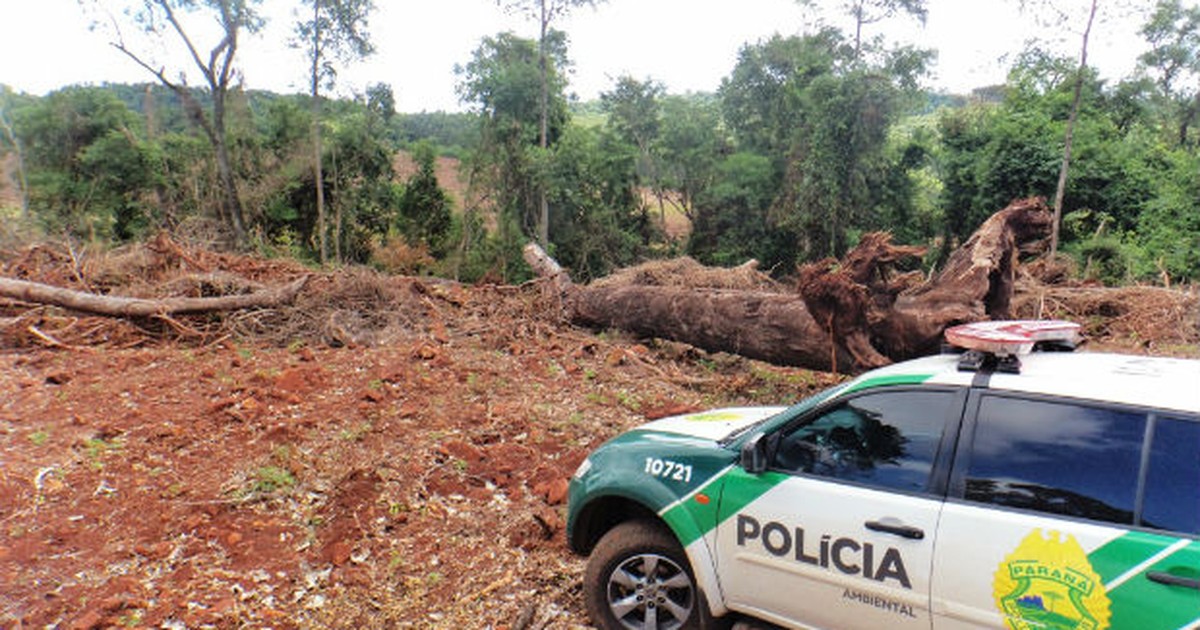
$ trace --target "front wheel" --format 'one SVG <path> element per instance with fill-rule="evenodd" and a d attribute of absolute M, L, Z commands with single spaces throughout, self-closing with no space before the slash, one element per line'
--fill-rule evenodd
<path fill-rule="evenodd" d="M 592 621 L 602 630 L 699 630 L 711 627 L 711 618 L 702 594 L 697 586 L 685 554 L 673 536 L 660 525 L 642 521 L 633 521 L 618 525 L 604 535 L 594 549 L 586 569 L 584 584 L 586 605 Z"/>

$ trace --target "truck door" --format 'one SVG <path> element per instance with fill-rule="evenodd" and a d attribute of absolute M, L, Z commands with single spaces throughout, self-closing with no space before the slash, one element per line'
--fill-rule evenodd
<path fill-rule="evenodd" d="M 756 475 L 737 468 L 729 479 L 722 495 L 716 541 L 718 573 L 728 607 L 782 624 L 818 628 L 866 628 L 929 629 L 929 575 L 939 512 L 942 504 L 938 476 L 947 462 L 946 424 L 956 425 L 965 398 L 956 390 L 911 389 L 868 392 L 824 408 L 768 437 L 769 470 Z"/>
<path fill-rule="evenodd" d="M 932 603 L 935 630 L 1006 627 L 1015 630 L 1046 628 L 1169 630 L 1200 627 L 1200 456 L 1200 419 L 1177 414 L 979 391 L 968 402 L 968 415 L 951 480 L 950 497 L 942 513 L 933 568 Z"/>

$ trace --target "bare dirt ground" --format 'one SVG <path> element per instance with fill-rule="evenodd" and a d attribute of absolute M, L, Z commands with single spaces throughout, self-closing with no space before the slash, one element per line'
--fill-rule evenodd
<path fill-rule="evenodd" d="M 567 479 L 586 454 L 605 439 L 652 418 L 715 406 L 788 403 L 841 380 L 840 376 L 772 366 L 667 342 L 641 343 L 616 333 L 596 333 L 563 324 L 553 297 L 539 285 L 475 287 L 351 270 L 316 274 L 290 307 L 135 321 L 91 316 L 0 299 L 0 628 L 585 628 L 580 587 L 583 561 L 569 554 L 563 536 Z M 190 250 L 162 237 L 142 246 L 101 254 L 51 245 L 0 252 L 0 275 L 104 294 L 148 297 L 224 295 L 280 285 L 311 271 L 292 263 Z M 1200 355 L 1200 297 L 1194 289 L 1059 287 L 1027 287 L 1015 302 L 1022 317 L 1047 315 L 1081 320 L 1097 349 L 1187 356 Z M 622 273 L 711 273 L 675 262 Z"/>
<path fill-rule="evenodd" d="M 580 588 L 583 561 L 567 551 L 563 536 L 566 481 L 587 452 L 612 435 L 652 418 L 716 405 L 786 403 L 838 381 L 840 377 L 766 365 L 668 343 L 643 345 L 614 333 L 598 335 L 559 323 L 539 287 L 464 287 L 423 280 L 338 272 L 315 277 L 293 309 L 131 323 L 0 301 L 0 628 L 585 628 Z M 78 252 L 36 248 L 8 256 L 0 274 L 105 293 L 207 292 L 218 273 L 274 285 L 305 271 L 292 265 L 191 252 L 188 260 L 141 250 L 95 259 Z"/>

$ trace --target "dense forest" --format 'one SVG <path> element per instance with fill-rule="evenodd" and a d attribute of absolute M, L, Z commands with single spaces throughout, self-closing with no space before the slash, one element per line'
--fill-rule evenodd
<path fill-rule="evenodd" d="M 1118 81 L 1102 80 L 1083 57 L 1062 57 L 1029 46 L 1013 60 L 1006 83 L 959 95 L 934 94 L 923 88 L 934 53 L 832 28 L 747 43 L 714 94 L 669 94 L 655 78 L 621 77 L 595 102 L 575 102 L 569 95 L 570 39 L 545 22 L 538 40 L 503 32 L 484 39 L 458 69 L 458 91 L 468 113 L 397 113 L 391 85 L 376 83 L 357 98 L 328 99 L 318 89 L 333 84 L 333 62 L 349 63 L 371 50 L 363 27 L 370 2 L 312 0 L 313 21 L 297 32 L 311 41 L 312 91 L 280 96 L 231 82 L 233 55 L 196 56 L 211 82 L 199 88 L 178 84 L 149 66 L 146 85 L 71 86 L 37 97 L 0 85 L 0 155 L 11 195 L 0 197 L 1 241 L 46 237 L 109 245 L 145 238 L 161 230 L 203 243 L 324 264 L 366 263 L 393 272 L 513 282 L 530 277 L 519 251 L 528 240 L 541 240 L 575 278 L 591 279 L 642 260 L 687 254 L 709 265 L 737 265 L 751 258 L 778 275 L 791 274 L 800 263 L 843 254 L 866 232 L 886 229 L 900 242 L 930 246 L 925 266 L 935 267 L 988 216 L 1014 199 L 1039 194 L 1061 205 L 1059 253 L 1079 277 L 1107 282 L 1196 282 L 1200 273 L 1200 7 L 1159 0 L 1140 31 L 1149 45 L 1134 74 Z M 854 2 L 861 27 L 864 6 L 887 7 L 889 19 L 911 18 L 923 10 L 923 2 Z M 449 156 L 460 166 L 453 182 L 438 177 L 436 163 Z M 252 20 L 225 13 L 227 33 L 251 26 Z M 214 1 L 189 5 L 193 10 L 246 6 L 246 2 Z M 169 10 L 175 2 L 146 2 L 147 10 Z M 398 154 L 416 166 L 398 175 Z"/>

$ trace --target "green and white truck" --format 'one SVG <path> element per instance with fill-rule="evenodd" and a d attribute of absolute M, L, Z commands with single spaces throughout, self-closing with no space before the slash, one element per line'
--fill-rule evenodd
<path fill-rule="evenodd" d="M 740 622 L 798 628 L 958 630 L 966 628 L 1176 630 L 1200 628 L 1200 361 L 1078 352 L 1043 352 L 970 340 L 996 335 L 979 325 L 954 340 L 975 349 L 901 363 L 868 373 L 790 407 L 736 408 L 661 419 L 618 436 L 590 454 L 571 479 L 567 536 L 572 550 L 590 556 L 583 585 L 588 611 L 598 628 L 710 628 Z M 1004 332 L 1028 335 L 1038 324 L 1006 322 Z"/>

